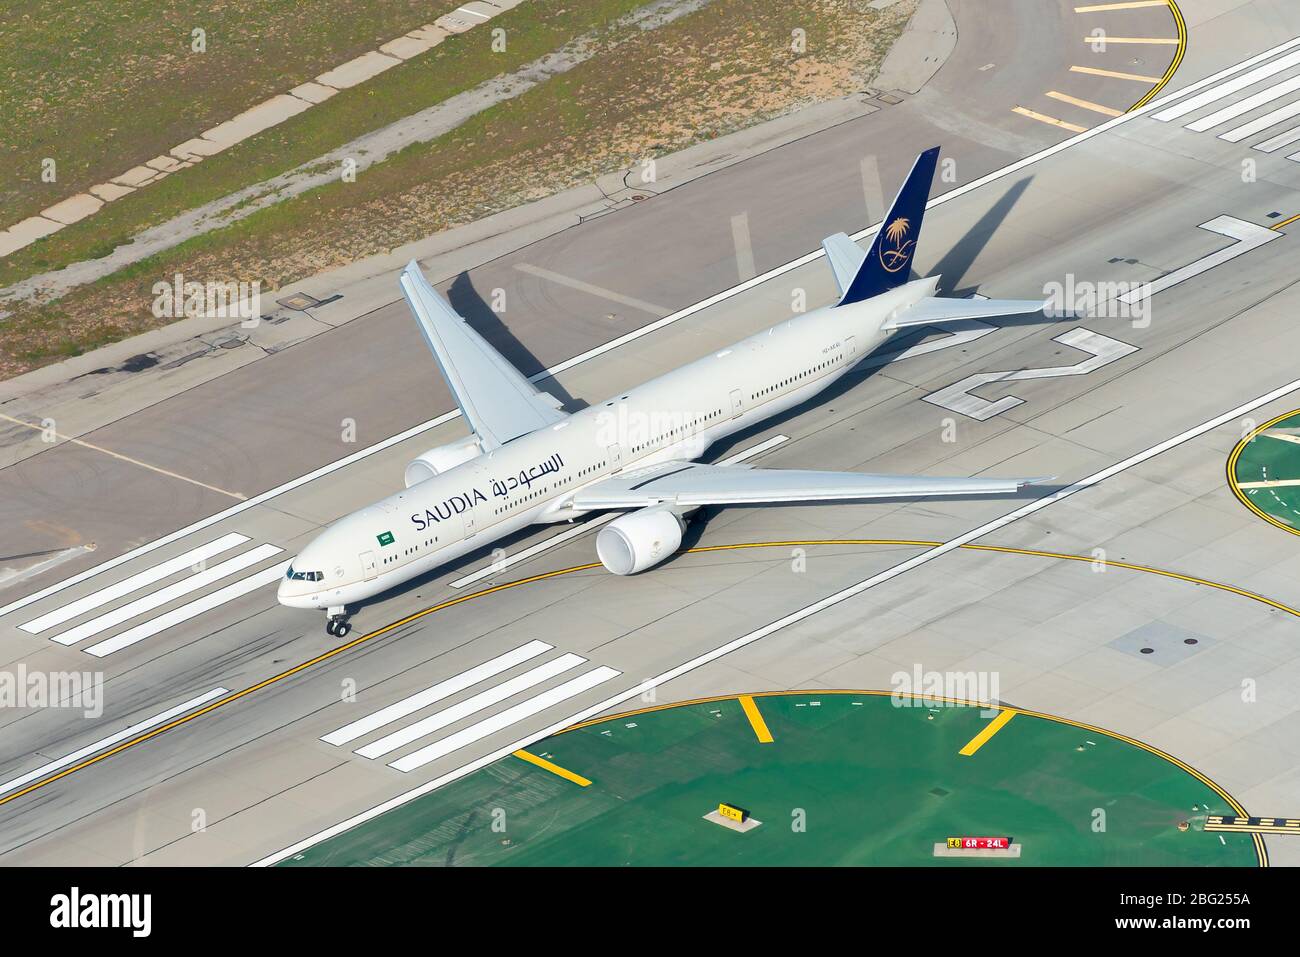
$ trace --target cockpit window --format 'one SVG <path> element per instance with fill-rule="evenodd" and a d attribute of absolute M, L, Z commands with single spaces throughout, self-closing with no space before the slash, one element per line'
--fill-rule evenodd
<path fill-rule="evenodd" d="M 324 577 L 323 572 L 319 571 L 296 571 L 290 566 L 286 572 L 286 578 L 293 580 L 306 581 L 322 581 Z"/>

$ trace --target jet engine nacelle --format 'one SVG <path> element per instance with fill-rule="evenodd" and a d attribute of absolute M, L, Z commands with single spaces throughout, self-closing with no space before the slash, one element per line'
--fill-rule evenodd
<path fill-rule="evenodd" d="M 618 518 L 603 528 L 597 535 L 596 546 L 598 557 L 607 570 L 618 575 L 628 575 L 637 573 L 660 563 L 676 552 L 680 546 L 685 528 L 685 521 L 666 506 L 651 506 Z"/>
<path fill-rule="evenodd" d="M 407 465 L 404 476 L 405 486 L 409 488 L 417 483 L 445 472 L 457 466 L 465 463 L 481 455 L 481 449 L 476 439 L 472 436 L 463 440 L 429 450 L 413 460 Z"/>

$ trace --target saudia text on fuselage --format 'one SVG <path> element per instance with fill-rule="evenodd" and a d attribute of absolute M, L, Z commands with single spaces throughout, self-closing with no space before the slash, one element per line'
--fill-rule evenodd
<path fill-rule="evenodd" d="M 460 514 L 480 503 L 488 501 L 488 497 L 476 486 L 450 496 L 436 506 L 411 514 L 410 519 L 416 530 L 423 531 L 433 524 L 450 519 L 454 515 Z M 530 490 L 532 484 L 547 475 L 559 472 L 563 465 L 562 457 L 557 452 L 543 462 L 501 479 L 492 479 L 490 489 L 494 497 L 508 497 L 517 490 Z"/>

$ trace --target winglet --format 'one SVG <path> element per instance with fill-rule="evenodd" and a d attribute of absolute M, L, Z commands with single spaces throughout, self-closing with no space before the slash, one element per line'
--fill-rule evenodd
<path fill-rule="evenodd" d="M 920 154 L 883 222 L 870 249 L 860 263 L 852 279 L 837 305 L 845 305 L 873 297 L 907 282 L 910 277 L 911 266 L 940 150 L 937 146 Z"/>

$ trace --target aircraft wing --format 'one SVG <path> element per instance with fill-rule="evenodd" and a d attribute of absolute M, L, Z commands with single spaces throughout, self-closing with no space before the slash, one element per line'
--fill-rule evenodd
<path fill-rule="evenodd" d="M 412 260 L 401 274 L 400 285 L 426 342 L 433 353 L 462 413 L 486 452 L 520 436 L 567 418 L 555 398 L 539 390 L 471 327 L 428 283 L 416 262 Z"/>
<path fill-rule="evenodd" d="M 678 462 L 671 462 L 618 474 L 576 492 L 572 503 L 576 509 L 630 508 L 660 504 L 689 506 L 945 496 L 975 496 L 1013 493 L 1026 486 L 1046 480 L 1027 478 L 954 478 L 758 468 Z"/>
<path fill-rule="evenodd" d="M 927 325 L 951 321 L 1031 314 L 1042 312 L 1048 305 L 1046 301 L 1035 300 L 953 299 L 947 298 L 925 297 L 883 324 L 882 329 L 894 329 Z"/>

